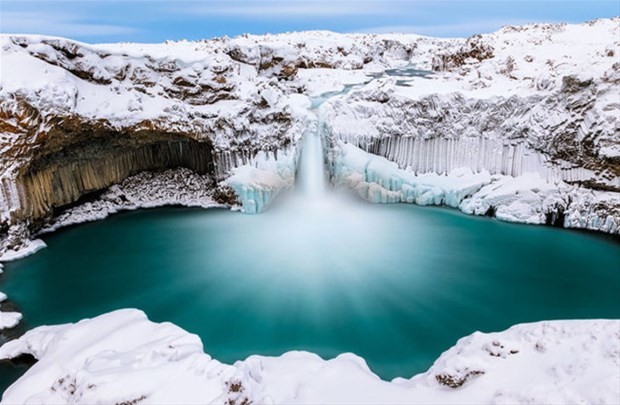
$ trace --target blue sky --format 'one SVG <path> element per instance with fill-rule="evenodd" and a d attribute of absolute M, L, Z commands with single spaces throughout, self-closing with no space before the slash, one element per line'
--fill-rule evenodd
<path fill-rule="evenodd" d="M 507 24 L 521 24 L 531 22 L 582 22 L 596 18 L 620 15 L 620 0 L 500 0 L 316 0 L 312 1 L 292 0 L 155 0 L 98 0 L 0 0 L 0 33 L 33 33 L 63 36 L 87 42 L 115 42 L 120 41 L 159 42 L 169 39 L 198 39 L 224 35 L 233 36 L 245 33 L 272 33 L 300 30 L 325 29 L 340 32 L 410 32 L 435 36 L 468 36 L 476 33 L 491 32 Z"/>

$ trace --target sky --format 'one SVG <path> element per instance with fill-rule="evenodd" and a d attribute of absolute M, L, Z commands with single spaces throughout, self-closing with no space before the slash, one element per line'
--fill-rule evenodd
<path fill-rule="evenodd" d="M 464 37 L 479 33 L 491 32 L 509 24 L 515 25 L 533 22 L 582 22 L 597 18 L 620 16 L 620 0 L 334 0 L 144 0 L 0 0 L 0 32 L 38 34 L 61 36 L 92 43 L 128 41 L 149 43 L 183 39 L 194 40 L 226 35 L 234 36 L 246 33 L 258 34 L 305 30 L 329 30 L 339 32 L 402 32 L 445 37 Z"/>

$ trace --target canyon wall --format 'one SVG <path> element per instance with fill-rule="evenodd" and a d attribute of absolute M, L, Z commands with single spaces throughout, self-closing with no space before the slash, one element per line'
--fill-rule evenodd
<path fill-rule="evenodd" d="M 403 35 L 336 34 L 327 32 L 312 32 L 148 44 L 91 45 L 65 39 L 16 35 L 2 35 L 0 103 L 0 241 L 37 231 L 51 217 L 144 171 L 158 172 L 185 167 L 201 178 L 194 182 L 210 189 L 201 196 L 226 205 L 240 204 L 247 213 L 261 211 L 280 189 L 292 186 L 302 134 L 319 126 L 328 150 L 327 158 L 334 181 L 374 192 L 374 201 L 434 202 L 456 206 L 472 214 L 497 213 L 499 218 L 540 224 L 550 215 L 555 223 L 610 232 L 620 227 L 620 107 L 617 90 L 620 83 L 620 31 L 617 18 L 576 25 L 533 24 L 464 39 L 442 39 Z M 353 176 L 337 158 L 357 154 L 342 148 L 342 143 L 357 147 L 372 157 L 383 157 L 396 165 L 398 181 L 383 178 L 382 171 L 364 170 L 374 178 Z M 445 199 L 446 184 L 464 169 L 491 176 L 476 189 L 457 193 L 458 199 Z M 405 183 L 414 188 L 423 175 L 435 175 L 443 183 L 444 197 L 421 197 L 425 192 L 399 189 Z M 505 188 L 508 183 L 532 175 L 537 179 L 524 189 Z M 176 175 L 140 177 L 157 188 L 163 179 L 179 179 Z M 501 179 L 504 199 L 499 202 L 492 192 Z M 527 216 L 515 215 L 517 205 L 529 206 Z M 409 74 L 406 69 L 421 69 L 422 74 Z M 350 176 L 337 180 L 336 172 Z"/>
<path fill-rule="evenodd" d="M 462 43 L 453 43 L 437 51 L 426 68 L 434 69 L 417 76 L 385 74 L 321 105 L 320 112 L 324 135 L 332 152 L 329 158 L 333 181 L 357 189 L 362 197 L 379 202 L 408 202 L 452 205 L 468 213 L 493 216 L 514 222 L 544 223 L 616 233 L 620 231 L 620 105 L 619 101 L 620 65 L 617 60 L 620 48 L 618 19 L 595 21 L 577 26 L 538 24 L 522 27 L 507 27 L 493 34 L 472 37 Z M 345 145 L 352 146 L 367 154 L 361 154 Z"/>
<path fill-rule="evenodd" d="M 153 45 L 137 44 L 92 45 L 64 39 L 38 36 L 6 35 L 1 36 L 2 74 L 0 88 L 0 250 L 20 248 L 31 233 L 92 217 L 99 218 L 120 209 L 157 205 L 152 196 L 166 188 L 161 204 L 178 204 L 239 206 L 246 212 L 261 212 L 281 188 L 292 187 L 300 137 L 315 121 L 304 105 L 306 84 L 297 78 L 299 70 L 358 70 L 370 65 L 382 68 L 411 56 L 414 47 L 411 39 L 385 40 L 366 35 L 348 37 L 322 32 L 280 36 L 246 36 L 191 42 L 184 41 Z M 176 193 L 161 181 L 174 181 L 179 189 L 201 185 L 195 199 L 183 191 Z M 93 212 L 98 206 L 103 213 Z"/>

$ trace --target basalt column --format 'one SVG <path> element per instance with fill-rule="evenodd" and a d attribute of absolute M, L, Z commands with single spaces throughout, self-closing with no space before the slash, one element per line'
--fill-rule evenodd
<path fill-rule="evenodd" d="M 139 146 L 123 147 L 112 145 L 69 146 L 59 151 L 41 156 L 32 162 L 28 169 L 17 181 L 21 209 L 19 213 L 23 220 L 27 218 L 37 220 L 47 215 L 54 209 L 74 202 L 86 194 L 101 190 L 121 181 L 131 175 L 146 170 L 154 171 L 180 167 L 185 167 L 201 174 L 213 174 L 213 158 L 211 142 L 202 142 L 189 139 L 176 139 L 168 141 L 160 141 Z"/>

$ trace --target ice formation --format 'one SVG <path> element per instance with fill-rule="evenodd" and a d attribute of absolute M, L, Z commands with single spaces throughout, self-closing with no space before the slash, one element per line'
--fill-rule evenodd
<path fill-rule="evenodd" d="M 366 152 L 348 143 L 338 141 L 333 150 L 332 175 L 336 184 L 356 190 L 363 198 L 376 203 L 413 203 L 421 205 L 445 205 L 457 208 L 468 214 L 489 215 L 505 221 L 536 224 L 548 223 L 569 227 L 597 229 L 612 233 L 619 232 L 618 218 L 612 214 L 604 216 L 593 212 L 589 204 L 595 201 L 614 207 L 620 206 L 620 196 L 595 190 L 585 190 L 573 187 L 563 182 L 553 183 L 548 181 L 535 171 L 527 171 L 517 176 L 493 174 L 484 169 L 478 171 L 466 166 L 452 169 L 444 173 L 428 172 L 417 173 L 412 170 L 400 169 L 397 164 L 383 157 Z M 562 207 L 562 215 L 555 217 L 558 207 Z"/>
<path fill-rule="evenodd" d="M 297 156 L 296 149 L 283 150 L 279 154 L 273 153 L 259 153 L 250 163 L 239 166 L 231 170 L 232 175 L 224 182 L 234 190 L 243 212 L 253 214 L 262 212 L 282 189 L 291 188 L 294 184 Z"/>
<path fill-rule="evenodd" d="M 620 139 L 618 92 L 620 65 L 617 60 L 620 48 L 618 19 L 610 19 L 575 25 L 536 24 L 522 27 L 506 27 L 495 33 L 452 42 L 440 49 L 419 45 L 416 51 L 432 53 L 423 61 L 411 59 L 416 68 L 433 69 L 434 74 L 407 77 L 402 69 L 400 76 L 384 75 L 366 84 L 355 87 L 345 95 L 328 99 L 320 108 L 323 131 L 332 144 L 336 181 L 355 187 L 363 196 L 375 201 L 394 201 L 452 205 L 477 215 L 496 214 L 497 218 L 518 222 L 541 223 L 618 233 L 620 229 L 620 174 L 616 155 Z M 369 153 L 370 170 L 358 172 L 360 176 L 339 177 L 343 167 L 351 162 L 352 152 L 343 142 Z M 455 183 L 469 178 L 468 172 L 480 180 L 486 172 L 488 179 L 478 185 L 478 190 L 462 189 L 459 196 L 450 195 Z M 373 155 L 381 156 L 396 164 L 389 168 Z M 372 172 L 381 165 L 383 172 Z"/>

